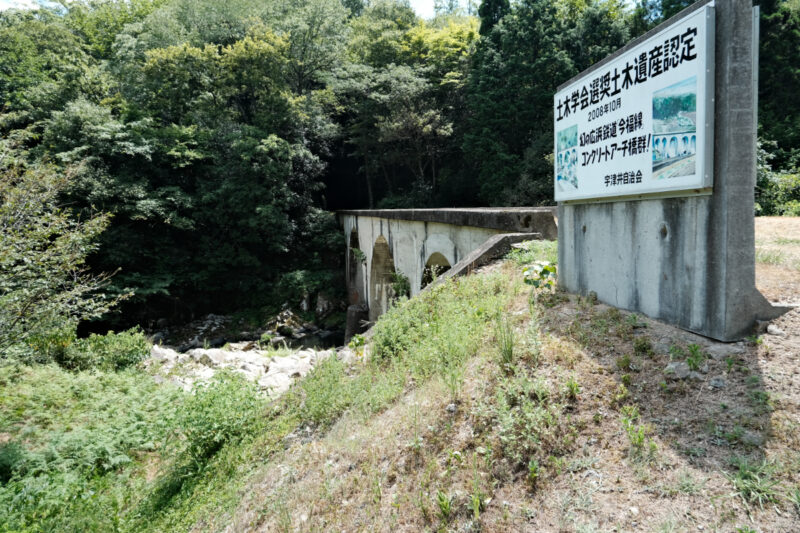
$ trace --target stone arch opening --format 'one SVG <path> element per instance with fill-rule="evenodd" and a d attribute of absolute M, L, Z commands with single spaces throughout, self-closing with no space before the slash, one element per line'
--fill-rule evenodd
<path fill-rule="evenodd" d="M 394 296 L 394 292 L 392 288 L 393 276 L 395 272 L 395 266 L 390 247 L 387 241 L 383 236 L 379 236 L 374 244 L 373 249 L 369 282 L 369 320 L 374 323 L 382 314 L 388 310 L 391 301 Z"/>
<path fill-rule="evenodd" d="M 360 304 L 362 300 L 361 296 L 363 280 L 363 272 L 366 259 L 363 252 L 360 248 L 360 243 L 357 229 L 353 228 L 350 233 L 348 245 L 347 279 L 348 297 L 349 303 L 352 305 Z"/>
<path fill-rule="evenodd" d="M 434 252 L 427 260 L 424 267 L 420 289 L 424 288 L 451 268 L 449 261 L 440 252 Z"/>
<path fill-rule="evenodd" d="M 357 269 L 360 262 L 358 255 L 360 248 L 357 230 L 353 228 L 350 233 L 348 251 L 349 249 L 348 266 L 348 278 L 350 283 L 354 283 L 356 279 Z"/>

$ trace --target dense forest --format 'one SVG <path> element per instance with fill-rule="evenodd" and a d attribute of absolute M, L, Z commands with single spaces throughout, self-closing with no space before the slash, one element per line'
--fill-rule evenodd
<path fill-rule="evenodd" d="M 10 332 L 65 314 L 74 318 L 100 317 L 112 303 L 121 303 L 113 321 L 126 326 L 157 318 L 184 319 L 200 312 L 278 305 L 338 284 L 343 241 L 331 211 L 342 208 L 513 205 L 542 205 L 552 203 L 552 95 L 558 85 L 691 3 L 685 0 L 641 0 L 634 5 L 622 0 L 485 0 L 480 3 L 437 2 L 437 17 L 422 21 L 403 0 L 86 0 L 61 2 L 38 10 L 10 10 L 0 13 L 0 156 L 3 231 L 2 292 Z M 800 210 L 796 168 L 800 162 L 800 66 L 800 5 L 795 1 L 763 1 L 761 29 L 759 213 L 795 213 Z M 53 294 L 67 294 L 59 304 L 43 305 Z M 39 305 L 47 309 L 39 318 L 25 314 Z"/>

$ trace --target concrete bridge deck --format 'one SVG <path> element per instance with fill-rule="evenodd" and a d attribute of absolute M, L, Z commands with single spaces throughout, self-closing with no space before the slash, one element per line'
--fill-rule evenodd
<path fill-rule="evenodd" d="M 534 239 L 555 240 L 558 232 L 555 207 L 519 207 L 515 208 L 481 208 L 350 210 L 337 212 L 347 240 L 347 282 L 349 302 L 347 338 L 358 330 L 358 323 L 367 319 L 372 323 L 387 310 L 399 287 L 406 283 L 409 297 L 418 294 L 434 277 L 458 275 L 507 250 L 512 242 Z"/>

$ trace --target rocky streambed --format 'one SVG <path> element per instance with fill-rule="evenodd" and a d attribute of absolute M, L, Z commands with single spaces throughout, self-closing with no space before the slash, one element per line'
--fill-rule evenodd
<path fill-rule="evenodd" d="M 345 347 L 336 349 L 318 350 L 313 349 L 287 350 L 262 349 L 260 343 L 250 342 L 227 344 L 224 348 L 197 348 L 182 352 L 160 345 L 153 345 L 149 358 L 145 362 L 145 366 L 153 372 L 155 379 L 161 382 L 169 381 L 189 391 L 196 383 L 210 381 L 218 371 L 227 370 L 240 374 L 246 379 L 257 383 L 261 390 L 270 397 L 276 397 L 288 390 L 295 381 L 304 377 L 316 366 L 328 358 L 335 357 L 349 364 L 353 364 L 364 359 L 364 354 Z"/>

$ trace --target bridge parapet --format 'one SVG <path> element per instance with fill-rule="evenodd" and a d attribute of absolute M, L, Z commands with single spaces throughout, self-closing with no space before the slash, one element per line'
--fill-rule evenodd
<path fill-rule="evenodd" d="M 398 220 L 439 223 L 448 225 L 492 229 L 510 233 L 540 233 L 545 240 L 557 240 L 557 228 L 556 221 L 557 207 L 551 207 L 524 207 L 413 209 L 344 210 L 336 212 L 340 217 L 347 216 L 381 218 L 387 220 Z"/>
<path fill-rule="evenodd" d="M 356 332 L 358 319 L 367 317 L 371 323 L 387 310 L 397 288 L 407 281 L 409 296 L 417 295 L 436 275 L 444 275 L 452 267 L 456 267 L 450 274 L 462 274 L 465 259 L 469 264 L 482 258 L 475 257 L 476 253 L 497 253 L 498 243 L 486 247 L 491 239 L 497 240 L 498 235 L 513 234 L 515 242 L 524 238 L 553 240 L 557 238 L 556 207 L 521 208 L 482 208 L 354 210 L 336 212 L 345 232 L 347 247 L 347 282 L 350 305 L 347 337 Z"/>

